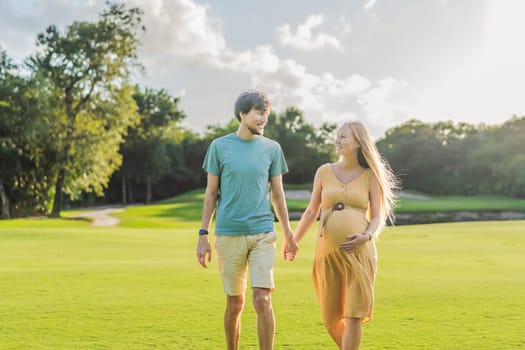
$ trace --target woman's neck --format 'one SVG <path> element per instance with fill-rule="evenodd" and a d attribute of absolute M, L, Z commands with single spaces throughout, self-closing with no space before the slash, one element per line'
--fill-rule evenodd
<path fill-rule="evenodd" d="M 345 156 L 340 156 L 339 159 L 338 163 L 339 163 L 341 168 L 348 170 L 353 170 L 358 168 L 362 168 L 358 161 L 357 154 L 351 154 L 353 155 Z"/>

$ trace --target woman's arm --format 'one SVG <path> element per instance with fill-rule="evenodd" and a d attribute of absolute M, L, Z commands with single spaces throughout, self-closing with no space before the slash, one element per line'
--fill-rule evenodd
<path fill-rule="evenodd" d="M 299 243 L 300 241 L 312 225 L 316 220 L 319 214 L 321 201 L 321 194 L 322 188 L 320 180 L 320 172 L 318 168 L 314 178 L 312 193 L 308 206 L 302 215 L 294 236 L 295 241 Z"/>
<path fill-rule="evenodd" d="M 370 218 L 369 225 L 363 234 L 371 236 L 366 238 L 370 239 L 375 235 L 377 230 L 380 226 L 382 218 L 381 211 L 382 202 L 381 195 L 381 190 L 377 178 L 373 175 L 371 180 L 370 197 Z"/>
<path fill-rule="evenodd" d="M 368 225 L 366 229 L 362 234 L 358 234 L 352 235 L 347 236 L 348 240 L 344 242 L 340 245 L 342 250 L 348 253 L 352 252 L 360 246 L 364 244 L 372 238 L 376 232 L 380 225 L 382 219 L 381 214 L 381 190 L 378 182 L 375 176 L 372 176 L 371 182 L 370 193 L 370 220 Z"/>

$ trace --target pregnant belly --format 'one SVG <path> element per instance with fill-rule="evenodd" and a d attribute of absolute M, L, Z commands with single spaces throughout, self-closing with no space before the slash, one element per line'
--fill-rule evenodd
<path fill-rule="evenodd" d="M 326 224 L 324 235 L 327 240 L 331 243 L 337 246 L 346 240 L 348 235 L 359 234 L 364 232 L 368 226 L 368 222 L 363 211 L 351 209 L 345 209 L 338 211 L 333 211 Z"/>

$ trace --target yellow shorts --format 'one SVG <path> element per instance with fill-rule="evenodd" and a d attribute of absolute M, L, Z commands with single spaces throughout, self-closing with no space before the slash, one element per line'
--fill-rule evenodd
<path fill-rule="evenodd" d="M 233 236 L 215 235 L 215 245 L 219 270 L 222 280 L 225 293 L 230 296 L 234 296 L 244 294 L 246 288 L 247 278 L 247 270 L 249 269 L 251 288 L 265 288 L 273 290 L 275 286 L 273 278 L 273 266 L 275 257 L 276 237 L 275 231 L 260 234 Z"/>

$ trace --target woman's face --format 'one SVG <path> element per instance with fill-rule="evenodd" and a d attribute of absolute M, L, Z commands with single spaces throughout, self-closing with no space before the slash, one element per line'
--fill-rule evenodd
<path fill-rule="evenodd" d="M 350 127 L 346 125 L 341 126 L 337 132 L 335 143 L 336 147 L 336 154 L 339 155 L 351 154 L 351 153 L 356 151 L 359 145 L 359 144 L 355 138 L 353 133 Z"/>

